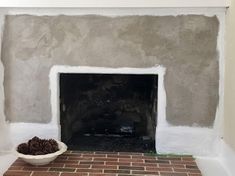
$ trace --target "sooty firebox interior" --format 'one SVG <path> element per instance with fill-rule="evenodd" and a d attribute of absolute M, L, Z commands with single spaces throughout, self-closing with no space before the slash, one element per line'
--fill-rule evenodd
<path fill-rule="evenodd" d="M 121 151 L 146 152 L 155 151 L 155 134 L 157 110 L 157 85 L 158 79 L 157 75 L 144 75 L 122 74 L 70 74 L 64 73 L 60 75 L 60 113 L 61 133 L 62 141 L 68 145 L 69 149 L 105 151 Z"/>

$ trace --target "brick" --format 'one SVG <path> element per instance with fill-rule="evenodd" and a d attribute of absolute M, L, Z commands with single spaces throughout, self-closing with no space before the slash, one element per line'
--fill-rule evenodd
<path fill-rule="evenodd" d="M 97 174 L 90 173 L 89 176 L 116 176 L 116 174 L 99 174 L 95 173 Z"/>
<path fill-rule="evenodd" d="M 116 158 L 131 158 L 131 156 L 129 155 L 120 155 L 108 154 L 107 157 Z"/>
<path fill-rule="evenodd" d="M 195 159 L 191 157 L 182 157 L 182 160 L 185 161 L 195 161 Z"/>
<path fill-rule="evenodd" d="M 98 151 L 94 153 L 97 154 L 105 154 L 118 155 L 118 152 L 108 152 L 102 151 Z"/>
<path fill-rule="evenodd" d="M 68 160 L 71 161 L 71 160 L 78 161 L 84 161 L 84 160 L 88 161 L 92 161 L 94 159 L 91 157 L 68 157 Z"/>
<path fill-rule="evenodd" d="M 186 168 L 191 169 L 198 169 L 198 166 L 194 165 L 186 165 Z"/>
<path fill-rule="evenodd" d="M 104 162 L 102 161 L 80 161 L 80 164 L 104 164 Z"/>
<path fill-rule="evenodd" d="M 182 158 L 180 157 L 157 157 L 158 160 L 175 160 L 182 161 Z"/>
<path fill-rule="evenodd" d="M 61 175 L 59 176 L 88 176 L 88 173 L 61 173 Z"/>
<path fill-rule="evenodd" d="M 124 158 L 118 160 L 121 162 L 138 162 L 143 163 L 145 161 L 142 159 L 122 159 Z"/>
<path fill-rule="evenodd" d="M 30 176 L 32 172 L 20 171 L 9 171 L 5 172 L 3 176 Z"/>
<path fill-rule="evenodd" d="M 23 170 L 26 171 L 47 171 L 50 169 L 47 167 L 24 167 Z"/>
<path fill-rule="evenodd" d="M 12 166 L 7 170 L 18 170 L 18 171 L 23 169 L 23 167 L 21 166 Z"/>
<path fill-rule="evenodd" d="M 157 165 L 160 167 L 165 167 L 178 168 L 186 168 L 185 165 L 181 164 L 161 164 L 161 163 Z"/>
<path fill-rule="evenodd" d="M 102 169 L 77 169 L 76 172 L 82 172 L 95 173 L 102 173 Z"/>
<path fill-rule="evenodd" d="M 58 172 L 33 172 L 32 176 L 58 176 L 61 174 Z"/>
<path fill-rule="evenodd" d="M 95 154 L 95 152 L 93 151 L 73 151 L 70 153 L 75 154 Z"/>
<path fill-rule="evenodd" d="M 92 168 L 107 169 L 117 169 L 118 166 L 112 165 L 92 165 Z"/>
<path fill-rule="evenodd" d="M 117 154 L 122 155 L 126 155 L 139 156 L 143 156 L 145 154 L 141 153 L 129 152 L 120 152 Z"/>
<path fill-rule="evenodd" d="M 192 173 L 199 173 L 201 172 L 197 169 L 179 169 L 175 168 L 174 170 L 175 172 L 179 172 Z"/>
<path fill-rule="evenodd" d="M 109 161 L 111 162 L 106 162 L 106 165 L 126 165 L 130 166 L 132 164 L 129 162 L 113 162 Z"/>
<path fill-rule="evenodd" d="M 159 175 L 159 173 L 158 172 L 150 171 L 132 171 L 132 174 L 145 175 Z"/>
<path fill-rule="evenodd" d="M 158 164 L 156 163 L 132 163 L 132 166 L 145 166 L 154 167 L 158 167 Z"/>
<path fill-rule="evenodd" d="M 86 157 L 106 157 L 106 154 L 84 154 L 81 156 Z"/>
<path fill-rule="evenodd" d="M 119 166 L 119 169 L 128 170 L 144 170 L 144 167 L 139 167 L 141 166 L 137 167 L 139 166 Z"/>
<path fill-rule="evenodd" d="M 130 174 L 130 170 L 104 170 L 104 173 L 121 173 Z"/>
<path fill-rule="evenodd" d="M 81 165 L 77 164 L 67 164 L 66 163 L 65 168 L 89 168 L 92 166 L 90 165 L 85 165 L 79 164 Z"/>
<path fill-rule="evenodd" d="M 65 164 L 63 163 L 50 163 L 50 164 L 43 166 L 46 167 L 64 167 Z"/>
<path fill-rule="evenodd" d="M 146 167 L 146 170 L 149 171 L 173 171 L 173 168 L 165 167 Z"/>
<path fill-rule="evenodd" d="M 156 161 L 156 158 L 151 156 L 132 156 L 132 159 L 155 159 Z"/>
<path fill-rule="evenodd" d="M 196 165 L 196 162 L 194 161 L 171 161 L 172 164 L 179 164 L 192 165 Z"/>
<path fill-rule="evenodd" d="M 187 173 L 182 173 L 168 172 L 169 173 L 164 172 L 160 172 L 160 175 L 163 176 L 188 176 Z"/>
<path fill-rule="evenodd" d="M 68 164 L 68 163 L 71 164 L 78 164 L 79 161 L 75 160 L 57 160 L 52 163 L 55 163 Z"/>
<path fill-rule="evenodd" d="M 68 157 L 64 155 L 60 155 L 62 156 L 59 156 L 55 159 L 61 159 L 66 160 Z"/>
<path fill-rule="evenodd" d="M 147 159 L 149 160 L 145 160 L 145 163 L 168 163 L 169 164 L 171 162 L 164 160 L 151 160 Z"/>
<path fill-rule="evenodd" d="M 81 157 L 81 154 L 74 153 L 70 153 L 68 154 L 64 154 L 61 156 L 68 157 Z"/>
<path fill-rule="evenodd" d="M 73 172 L 76 170 L 72 168 L 50 168 L 49 171 L 53 171 L 64 172 Z"/>
<path fill-rule="evenodd" d="M 118 158 L 94 158 L 94 161 L 118 161 Z"/>

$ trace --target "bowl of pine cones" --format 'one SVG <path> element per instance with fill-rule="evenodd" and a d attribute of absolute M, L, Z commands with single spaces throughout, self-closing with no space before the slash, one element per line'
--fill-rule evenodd
<path fill-rule="evenodd" d="M 41 139 L 38 137 L 33 137 L 33 138 L 28 141 L 28 142 L 20 144 L 17 146 L 16 151 L 17 156 L 26 162 L 32 165 L 46 165 L 53 161 L 54 160 L 60 155 L 64 153 L 67 149 L 67 146 L 63 143 L 59 141 L 52 139 Z"/>

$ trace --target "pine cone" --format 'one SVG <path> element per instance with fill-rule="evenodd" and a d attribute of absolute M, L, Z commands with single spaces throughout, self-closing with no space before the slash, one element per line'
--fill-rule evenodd
<path fill-rule="evenodd" d="M 18 144 L 17 151 L 20 153 L 25 154 L 29 154 L 29 148 L 27 143 L 23 143 L 19 145 Z"/>
<path fill-rule="evenodd" d="M 54 139 L 50 139 L 49 142 L 51 143 L 53 150 L 53 152 L 55 152 L 59 150 L 59 148 L 58 144 Z"/>
<path fill-rule="evenodd" d="M 53 145 L 58 145 L 56 141 L 53 139 L 49 139 L 48 141 Z"/>
<path fill-rule="evenodd" d="M 26 143 L 20 144 L 17 149 L 20 153 L 26 154 L 37 155 L 41 155 L 46 154 L 53 153 L 59 150 L 58 144 L 55 140 L 51 139 L 47 140 L 45 139 L 41 139 L 37 137 L 34 137 Z"/>
<path fill-rule="evenodd" d="M 30 154 L 31 152 L 34 156 L 35 154 L 35 153 L 42 150 L 42 148 L 39 141 L 35 141 L 33 140 L 29 142 L 29 146 Z"/>
<path fill-rule="evenodd" d="M 52 146 L 49 141 L 45 140 L 43 144 L 43 152 L 47 154 L 49 153 L 53 153 Z"/>
<path fill-rule="evenodd" d="M 31 140 L 40 142 L 42 140 L 38 137 L 36 136 L 31 139 Z"/>

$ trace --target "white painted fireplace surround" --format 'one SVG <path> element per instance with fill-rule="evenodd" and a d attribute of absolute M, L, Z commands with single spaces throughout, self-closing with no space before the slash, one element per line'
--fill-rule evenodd
<path fill-rule="evenodd" d="M 84 73 L 93 74 L 122 74 L 145 75 L 158 75 L 158 98 L 157 115 L 156 134 L 155 138 L 156 142 L 156 148 L 159 153 L 179 153 L 177 152 L 189 154 L 193 151 L 198 153 L 198 155 L 203 155 L 211 152 L 210 149 L 217 150 L 216 149 L 212 149 L 219 144 L 215 143 L 217 142 L 217 137 L 212 129 L 196 127 L 175 127 L 169 124 L 166 119 L 166 92 L 164 86 L 164 77 L 166 68 L 160 65 L 155 67 L 147 68 L 111 68 L 95 67 L 55 66 L 52 67 L 49 76 L 50 80 L 51 100 L 52 114 L 52 118 L 51 125 L 58 129 L 53 132 L 60 140 L 60 116 L 59 93 L 59 73 L 76 73 L 80 74 Z M 199 146 L 198 144 L 204 144 L 202 145 Z M 184 148 L 181 147 L 184 145 Z"/>
<path fill-rule="evenodd" d="M 100 73 L 143 74 L 156 74 L 159 76 L 158 83 L 159 88 L 158 93 L 158 116 L 156 134 L 156 148 L 159 153 L 179 153 L 192 154 L 198 156 L 215 156 L 220 148 L 220 140 L 222 136 L 222 129 L 223 99 L 224 65 L 224 22 L 225 8 L 212 8 L 214 9 L 202 8 L 199 9 L 195 8 L 176 8 L 171 10 L 164 8 L 156 9 L 152 8 L 134 9 L 61 9 L 35 9 L 31 8 L 27 9 L 23 8 L 8 8 L 0 11 L 1 13 L 0 24 L 3 25 L 4 15 L 9 14 L 23 14 L 46 15 L 55 15 L 62 14 L 71 15 L 94 14 L 98 14 L 111 16 L 134 15 L 157 15 L 161 16 L 166 15 L 193 14 L 202 14 L 208 16 L 217 16 L 220 23 L 220 30 L 218 38 L 218 50 L 220 54 L 220 85 L 219 89 L 220 93 L 220 99 L 216 115 L 216 119 L 212 128 L 204 128 L 197 126 L 193 127 L 181 126 L 173 126 L 167 123 L 166 118 L 165 107 L 167 106 L 165 89 L 164 88 L 164 75 L 166 68 L 162 66 L 158 66 L 150 68 L 118 68 L 114 69 L 110 68 L 92 67 L 82 67 L 76 66 L 72 67 L 68 66 L 56 65 L 52 67 L 47 79 L 50 79 L 51 98 L 52 116 L 52 121 L 48 124 L 26 123 L 6 123 L 5 132 L 9 135 L 10 141 L 14 145 L 36 135 L 43 137 L 50 137 L 60 139 L 59 109 L 58 100 L 59 91 L 58 86 L 58 77 L 59 73 Z M 2 64 L 1 62 L 0 77 L 0 95 L 1 99 L 0 106 L 0 113 L 5 121 L 4 110 L 3 73 L 4 73 Z"/>
<path fill-rule="evenodd" d="M 89 67 L 83 66 L 79 67 L 73 66 L 53 66 L 51 69 L 49 77 L 50 77 L 51 102 L 52 112 L 52 120 L 51 122 L 53 126 L 59 125 L 60 123 L 60 99 L 59 94 L 60 96 L 59 89 L 60 91 L 59 84 L 59 76 L 61 73 L 92 74 L 121 74 L 126 75 L 124 74 L 139 75 L 158 75 L 158 98 L 157 117 L 155 117 L 157 122 L 156 126 L 168 126 L 166 119 L 166 95 L 164 85 L 164 80 L 165 68 L 162 66 L 157 66 L 149 68 L 116 68 L 94 67 Z M 57 135 L 60 139 L 61 138 L 60 134 L 61 134 L 59 129 Z"/>

